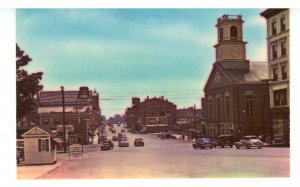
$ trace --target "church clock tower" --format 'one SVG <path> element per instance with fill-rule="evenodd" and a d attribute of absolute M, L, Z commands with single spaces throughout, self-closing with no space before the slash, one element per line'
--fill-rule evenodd
<path fill-rule="evenodd" d="M 218 62 L 225 65 L 226 67 L 225 63 L 231 63 L 238 62 L 237 64 L 244 62 L 245 64 L 249 64 L 249 62 L 246 58 L 246 42 L 243 41 L 243 31 L 242 27 L 244 22 L 241 15 L 223 15 L 222 17 L 218 18 L 216 26 L 218 31 L 218 43 L 214 46 L 216 49 L 216 62 Z"/>

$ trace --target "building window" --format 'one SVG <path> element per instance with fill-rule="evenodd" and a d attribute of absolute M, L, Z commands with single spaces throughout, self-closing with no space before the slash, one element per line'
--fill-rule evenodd
<path fill-rule="evenodd" d="M 236 26 L 231 26 L 230 29 L 230 39 L 233 40 L 237 40 L 238 35 L 237 28 Z"/>
<path fill-rule="evenodd" d="M 71 118 L 71 122 L 73 123 L 77 123 L 78 122 L 78 118 Z"/>
<path fill-rule="evenodd" d="M 223 28 L 220 28 L 219 35 L 220 33 L 219 38 L 220 39 L 218 40 L 223 41 Z"/>
<path fill-rule="evenodd" d="M 55 122 L 55 125 L 59 125 L 60 124 L 60 120 L 55 120 L 54 124 Z"/>
<path fill-rule="evenodd" d="M 43 119 L 45 120 L 42 120 L 42 125 L 48 125 L 49 123 L 50 122 L 46 119 Z"/>
<path fill-rule="evenodd" d="M 276 29 L 276 21 L 273 21 L 272 24 L 272 35 L 273 35 L 277 34 Z"/>
<path fill-rule="evenodd" d="M 245 111 L 247 117 L 252 117 L 253 115 L 253 110 L 254 112 L 253 107 L 253 95 L 246 95 L 245 98 L 246 102 Z"/>
<path fill-rule="evenodd" d="M 208 111 L 209 119 L 212 119 L 212 101 L 210 98 L 208 101 Z"/>
<path fill-rule="evenodd" d="M 39 152 L 45 151 L 49 151 L 49 139 L 38 139 L 38 148 Z"/>
<path fill-rule="evenodd" d="M 283 16 L 280 20 L 280 22 L 281 32 L 286 30 L 285 16 L 284 18 Z"/>
<path fill-rule="evenodd" d="M 282 42 L 281 43 L 281 56 L 286 56 L 286 41 Z"/>
<path fill-rule="evenodd" d="M 226 96 L 225 99 L 225 114 L 226 118 L 229 118 L 230 112 L 230 103 L 229 96 Z"/>
<path fill-rule="evenodd" d="M 288 79 L 287 78 L 287 66 L 285 65 L 283 66 L 281 66 L 282 76 L 282 80 Z"/>
<path fill-rule="evenodd" d="M 273 81 L 277 81 L 278 79 L 278 68 L 276 67 L 277 68 L 273 68 Z"/>
<path fill-rule="evenodd" d="M 273 92 L 274 96 L 274 106 L 280 106 L 287 105 L 287 89 L 283 89 L 279 90 L 276 90 Z"/>
<path fill-rule="evenodd" d="M 277 57 L 277 45 L 273 45 L 272 48 L 272 59 L 276 59 Z"/>
<path fill-rule="evenodd" d="M 217 115 L 217 119 L 220 119 L 220 108 L 221 110 L 220 102 L 220 98 L 217 98 L 216 101 L 216 107 Z"/>

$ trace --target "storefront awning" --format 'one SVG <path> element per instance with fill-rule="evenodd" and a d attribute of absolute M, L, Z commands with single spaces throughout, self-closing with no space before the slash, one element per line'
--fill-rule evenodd
<path fill-rule="evenodd" d="M 63 143 L 63 140 L 60 138 L 53 138 L 52 140 L 60 144 L 61 143 Z"/>

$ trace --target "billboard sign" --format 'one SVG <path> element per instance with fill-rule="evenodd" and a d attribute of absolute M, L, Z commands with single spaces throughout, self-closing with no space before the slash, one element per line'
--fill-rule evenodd
<path fill-rule="evenodd" d="M 147 117 L 147 126 L 167 126 L 167 117 L 165 116 L 161 117 Z"/>

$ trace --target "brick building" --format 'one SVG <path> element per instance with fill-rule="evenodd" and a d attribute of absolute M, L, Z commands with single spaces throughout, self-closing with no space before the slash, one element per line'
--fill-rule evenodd
<path fill-rule="evenodd" d="M 263 62 L 251 62 L 246 59 L 246 46 L 247 42 L 243 41 L 243 35 L 242 30 L 243 23 L 242 16 L 238 15 L 224 15 L 218 19 L 216 24 L 218 36 L 218 43 L 214 46 L 216 50 L 216 61 L 213 66 L 204 88 L 205 96 L 202 100 L 202 108 L 205 113 L 206 123 L 206 135 L 213 137 L 223 134 L 233 134 L 237 139 L 242 136 L 251 134 L 269 136 L 270 129 L 269 120 L 269 108 L 268 104 L 269 98 L 267 76 L 267 63 Z"/>
<path fill-rule="evenodd" d="M 149 96 L 142 102 L 140 102 L 140 98 L 132 98 L 132 107 L 127 108 L 125 115 L 127 126 L 133 131 L 157 132 L 172 130 L 176 128 L 176 105 L 170 102 L 162 96 L 163 97 L 157 98 L 156 97 L 149 99 Z"/>
<path fill-rule="evenodd" d="M 191 128 L 192 128 L 196 129 L 204 120 L 204 118 L 202 116 L 202 110 L 200 109 L 195 109 L 195 107 L 187 107 L 189 108 L 177 109 L 176 117 L 177 123 L 180 127 L 180 130 L 183 131 L 187 130 Z"/>
<path fill-rule="evenodd" d="M 83 141 L 84 145 L 89 143 L 89 137 L 92 131 L 99 126 L 100 118 L 99 95 L 97 92 L 90 91 L 88 87 L 81 87 L 76 91 L 64 91 L 65 118 L 66 139 L 66 143 L 71 144 L 75 142 L 79 142 Z M 45 127 L 52 129 L 57 129 L 59 137 L 63 138 L 63 112 L 62 95 L 62 91 L 40 91 L 38 95 L 38 111 L 39 125 Z"/>
<path fill-rule="evenodd" d="M 270 81 L 269 86 L 271 117 L 272 129 L 273 135 L 279 134 L 283 134 L 286 142 L 289 142 L 290 132 L 290 121 L 289 117 L 290 109 L 289 107 L 290 103 L 290 96 L 289 65 L 289 45 L 290 41 L 289 26 L 289 9 L 268 9 L 261 13 L 261 16 L 265 17 L 267 21 L 267 38 L 268 60 L 268 73 Z"/>

